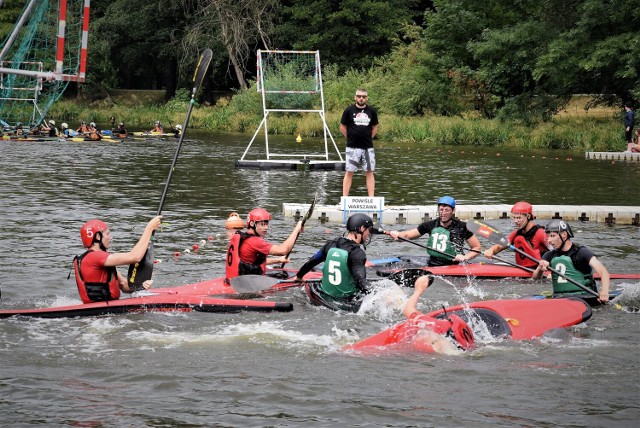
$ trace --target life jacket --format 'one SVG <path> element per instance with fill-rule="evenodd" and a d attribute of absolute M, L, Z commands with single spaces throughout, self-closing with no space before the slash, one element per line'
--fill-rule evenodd
<path fill-rule="evenodd" d="M 428 328 L 434 332 L 452 338 L 455 342 L 456 346 L 463 350 L 473 349 L 475 346 L 475 339 L 472 331 L 466 322 L 460 316 L 453 314 L 447 315 L 445 319 L 435 318 L 416 312 L 409 317 L 410 324 L 415 328 L 414 338 L 420 329 Z M 424 349 L 432 353 L 433 349 Z M 414 343 L 414 345 L 419 346 L 419 343 Z"/>
<path fill-rule="evenodd" d="M 452 259 L 456 256 L 456 251 L 455 247 L 451 241 L 451 234 L 449 230 L 443 227 L 436 227 L 430 232 L 427 245 L 428 246 L 427 253 L 433 258 L 441 259 L 442 261 L 446 261 L 447 264 L 451 264 Z M 446 253 L 452 257 L 448 258 L 439 253 Z M 431 250 L 431 249 L 439 251 L 437 252 Z"/>
<path fill-rule="evenodd" d="M 518 229 L 512 243 L 513 246 L 517 248 L 536 259 L 540 259 L 541 257 L 546 251 L 542 251 L 533 247 L 533 241 L 538 229 L 545 229 L 539 225 L 533 225 L 531 229 L 526 232 L 522 232 L 522 230 Z M 515 252 L 515 260 L 518 265 L 522 266 L 535 268 L 538 264 L 518 252 Z"/>
<path fill-rule="evenodd" d="M 549 265 L 555 270 L 590 289 L 597 292 L 597 288 L 592 273 L 584 274 L 574 267 L 573 256 L 577 253 L 580 247 L 575 245 L 566 253 L 552 258 Z M 552 272 L 552 276 L 553 290 L 554 294 L 567 293 L 584 293 L 584 290 L 560 276 Z"/>
<path fill-rule="evenodd" d="M 227 251 L 225 274 L 225 281 L 228 285 L 230 279 L 242 275 L 254 274 L 259 275 L 264 275 L 265 273 L 263 266 L 266 261 L 266 257 L 264 254 L 260 254 L 257 259 L 255 264 L 252 264 L 242 261 L 240 257 L 240 248 L 245 240 L 249 238 L 257 237 L 257 235 L 250 234 L 240 231 L 238 231 L 231 237 Z"/>
<path fill-rule="evenodd" d="M 351 297 L 359 292 L 349 268 L 348 264 L 349 252 L 343 249 L 334 247 L 329 249 L 323 266 L 323 274 L 321 286 L 323 292 L 335 298 L 347 298 Z"/>
<path fill-rule="evenodd" d="M 107 281 L 103 283 L 95 282 L 86 282 L 82 276 L 81 271 L 81 263 L 83 258 L 94 250 L 89 250 L 79 256 L 75 256 L 73 261 L 76 281 L 81 300 L 85 303 L 90 303 L 103 301 L 116 300 L 120 298 L 120 290 L 117 277 L 117 272 L 115 267 L 105 267 L 108 272 L 108 277 Z"/>

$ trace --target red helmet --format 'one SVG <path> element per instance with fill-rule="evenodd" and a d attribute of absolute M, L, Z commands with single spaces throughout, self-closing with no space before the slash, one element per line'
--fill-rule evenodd
<path fill-rule="evenodd" d="M 98 219 L 94 219 L 85 223 L 81 228 L 80 234 L 84 247 L 89 248 L 93 244 L 95 236 L 97 232 L 102 232 L 107 229 L 108 229 L 108 225 L 104 222 Z"/>
<path fill-rule="evenodd" d="M 262 208 L 256 208 L 249 212 L 247 217 L 246 228 L 250 228 L 250 222 L 263 221 L 270 221 L 272 218 L 268 211 Z"/>
<path fill-rule="evenodd" d="M 533 210 L 532 205 L 527 202 L 521 201 L 514 204 L 511 210 L 511 213 L 516 214 L 527 214 L 531 216 L 533 216 Z"/>

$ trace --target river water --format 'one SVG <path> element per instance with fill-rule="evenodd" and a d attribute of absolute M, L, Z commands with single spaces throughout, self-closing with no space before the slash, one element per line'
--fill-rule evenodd
<path fill-rule="evenodd" d="M 461 355 L 390 354 L 365 357 L 342 352 L 340 348 L 384 329 L 402 319 L 399 298 L 373 303 L 365 313 L 345 314 L 310 306 L 300 290 L 290 290 L 266 298 L 294 303 L 293 313 L 187 314 L 153 314 L 45 320 L 18 318 L 0 320 L 0 412 L 3 426 L 150 426 L 154 427 L 235 426 L 487 426 L 635 426 L 640 416 L 640 316 L 626 308 L 640 304 L 640 282 L 616 281 L 611 288 L 622 291 L 623 311 L 610 306 L 594 309 L 593 317 L 584 324 L 537 340 L 517 342 L 479 337 L 478 349 Z M 73 278 L 67 280 L 73 256 L 82 252 L 78 230 L 85 220 L 98 216 L 111 224 L 114 251 L 128 251 L 157 209 L 175 148 L 175 141 L 149 141 L 114 143 L 30 143 L 0 142 L 1 193 L 0 262 L 1 308 L 31 308 L 80 303 Z M 309 202 L 317 190 L 321 204 L 339 203 L 342 178 L 341 172 L 236 170 L 234 164 L 248 144 L 248 135 L 224 135 L 188 132 L 163 210 L 166 224 L 157 235 L 155 286 L 182 285 L 222 275 L 225 244 L 224 221 L 232 210 L 245 214 L 254 206 L 263 206 L 274 214 L 270 235 L 278 243 L 290 233 L 294 220 L 282 217 L 282 202 Z M 640 164 L 586 161 L 579 152 L 532 152 L 472 147 L 435 148 L 377 142 L 378 171 L 377 192 L 389 204 L 432 204 L 441 194 L 450 194 L 463 203 L 510 203 L 523 199 L 542 204 L 640 205 Z M 424 311 L 462 302 L 536 294 L 551 286 L 540 282 L 507 280 L 491 281 L 437 279 L 420 304 Z M 638 272 L 638 227 L 634 226 L 575 223 L 576 241 L 591 246 L 611 272 Z M 298 267 L 325 241 L 341 233 L 341 225 L 309 222 L 292 253 L 292 266 Z M 419 247 L 375 236 L 367 251 L 370 259 L 402 254 L 422 255 Z M 301 152 L 290 135 L 271 139 L 272 148 Z M 364 179 L 357 173 L 352 194 L 364 194 Z M 488 222 L 506 232 L 512 227 L 507 219 Z M 184 251 L 197 243 L 201 246 L 197 253 Z"/>

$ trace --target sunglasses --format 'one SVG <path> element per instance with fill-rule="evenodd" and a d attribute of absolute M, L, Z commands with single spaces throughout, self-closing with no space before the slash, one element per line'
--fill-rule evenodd
<path fill-rule="evenodd" d="M 354 97 L 359 98 L 368 98 L 368 96 L 366 95 L 357 95 Z"/>

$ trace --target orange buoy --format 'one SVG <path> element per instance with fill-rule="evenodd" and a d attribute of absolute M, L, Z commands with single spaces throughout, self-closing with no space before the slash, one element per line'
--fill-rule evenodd
<path fill-rule="evenodd" d="M 227 220 L 226 219 L 225 225 L 226 229 L 241 229 L 244 227 L 244 223 L 242 219 L 240 217 L 238 213 L 234 212 L 232 212 Z"/>

